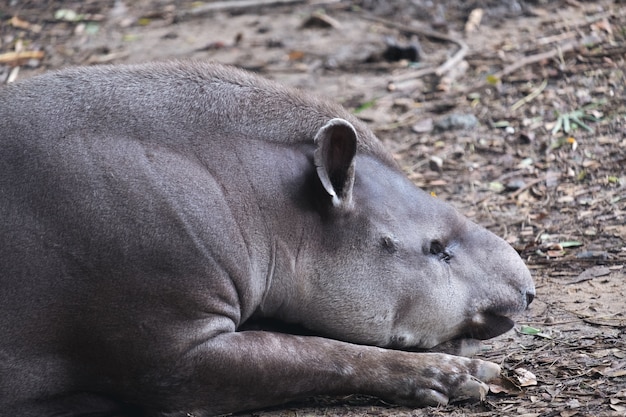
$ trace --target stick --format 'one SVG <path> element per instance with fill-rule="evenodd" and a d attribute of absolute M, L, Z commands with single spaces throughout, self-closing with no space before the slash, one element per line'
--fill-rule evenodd
<path fill-rule="evenodd" d="M 557 46 L 556 48 L 549 51 L 524 57 L 512 64 L 504 68 L 500 71 L 492 75 L 493 79 L 500 80 L 507 75 L 508 75 L 525 66 L 558 56 L 562 54 L 573 50 L 582 44 L 579 41 L 571 42 L 561 46 Z M 475 85 L 464 89 L 459 93 L 466 94 L 473 91 L 478 90 L 490 84 L 489 82 L 485 80 Z"/>
<path fill-rule="evenodd" d="M 0 64 L 10 64 L 18 62 L 23 60 L 34 59 L 42 59 L 45 55 L 44 51 L 22 51 L 20 52 L 7 52 L 0 55 Z"/>
<path fill-rule="evenodd" d="M 514 111 L 521 107 L 525 104 L 531 101 L 535 98 L 544 90 L 547 85 L 547 79 L 544 79 L 540 86 L 529 94 L 515 103 L 511 106 L 511 110 Z"/>
<path fill-rule="evenodd" d="M 545 60 L 573 50 L 581 44 L 578 42 L 571 42 L 546 52 L 528 56 L 521 59 L 510 65 L 493 75 L 495 78 L 500 79 L 504 76 L 509 74 L 524 66 Z"/>
<path fill-rule="evenodd" d="M 441 76 L 448 72 L 451 68 L 459 63 L 465 56 L 469 49 L 466 43 L 460 39 L 450 36 L 440 32 L 424 28 L 420 28 L 401 24 L 388 20 L 369 15 L 362 14 L 361 16 L 366 20 L 377 22 L 410 34 L 425 36 L 431 38 L 454 43 L 459 46 L 459 50 L 443 64 L 436 68 L 428 68 L 419 70 L 415 73 L 409 74 L 409 78 L 413 78 L 434 73 L 438 76 Z M 406 74 L 402 78 L 394 81 L 400 81 L 406 77 Z"/>
<path fill-rule="evenodd" d="M 225 1 L 219 1 L 201 5 L 197 7 L 177 13 L 177 20 L 194 17 L 197 17 L 216 12 L 233 11 L 239 11 L 259 7 L 270 6 L 289 5 L 306 2 L 304 0 L 229 0 Z"/>
<path fill-rule="evenodd" d="M 545 178 L 540 178 L 533 180 L 508 195 L 507 198 L 508 201 L 514 201 L 516 197 L 520 195 L 523 192 L 540 183 L 545 181 Z"/>

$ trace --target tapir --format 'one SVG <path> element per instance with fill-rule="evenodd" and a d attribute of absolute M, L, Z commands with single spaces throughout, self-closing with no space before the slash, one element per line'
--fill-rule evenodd
<path fill-rule="evenodd" d="M 437 405 L 460 399 L 484 398 L 488 381 L 501 373 L 498 364 L 460 355 L 465 348 L 512 329 L 514 315 L 527 308 L 535 293 L 532 277 L 518 253 L 505 241 L 461 215 L 455 208 L 413 185 L 367 125 L 340 106 L 232 67 L 197 61 L 82 67 L 47 73 L 0 88 L 0 416 L 206 416 L 264 407 L 315 395 L 365 394 L 410 407 Z"/>

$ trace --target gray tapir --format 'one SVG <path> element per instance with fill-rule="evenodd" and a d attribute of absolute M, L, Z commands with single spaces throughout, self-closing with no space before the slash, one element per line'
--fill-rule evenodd
<path fill-rule="evenodd" d="M 262 407 L 317 394 L 364 393 L 409 406 L 444 404 L 453 399 L 484 396 L 487 381 L 500 373 L 496 364 L 440 352 L 415 352 L 464 345 L 463 341 L 491 338 L 512 328 L 511 315 L 526 308 L 535 294 L 528 268 L 510 245 L 412 184 L 366 126 L 342 108 L 229 67 L 195 61 L 127 66 L 104 66 L 56 71 L 0 89 L 0 415 L 5 416 L 204 416 Z M 258 324 L 270 319 L 279 324 L 280 333 Z M 291 324 L 306 331 L 288 333 Z"/>

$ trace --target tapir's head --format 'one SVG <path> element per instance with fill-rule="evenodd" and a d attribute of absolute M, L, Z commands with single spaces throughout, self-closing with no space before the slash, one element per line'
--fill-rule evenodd
<path fill-rule="evenodd" d="M 357 135 L 352 125 L 342 119 L 333 119 L 317 133 L 316 140 L 315 164 L 318 178 L 326 195 L 328 208 L 322 219 L 321 233 L 310 262 L 312 271 L 305 271 L 307 277 L 301 285 L 298 320 L 305 326 L 324 335 L 352 342 L 408 349 L 428 349 L 454 339 L 487 339 L 508 331 L 513 325 L 510 315 L 525 309 L 534 297 L 534 287 L 529 271 L 515 250 L 502 239 L 465 218 L 449 205 L 414 186 L 399 169 L 370 153 L 358 151 Z"/>

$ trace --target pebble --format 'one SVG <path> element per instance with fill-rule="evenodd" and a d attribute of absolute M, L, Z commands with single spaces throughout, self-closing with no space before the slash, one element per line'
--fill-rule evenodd
<path fill-rule="evenodd" d="M 466 130 L 471 129 L 478 126 L 479 122 L 477 118 L 472 114 L 453 113 L 440 118 L 435 124 L 435 129 L 440 131 L 455 130 Z"/>

